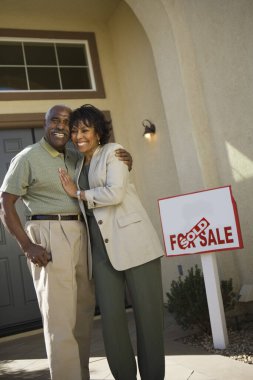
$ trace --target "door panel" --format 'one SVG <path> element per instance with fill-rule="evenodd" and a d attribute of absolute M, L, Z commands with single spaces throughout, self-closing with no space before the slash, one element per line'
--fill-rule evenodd
<path fill-rule="evenodd" d="M 0 332 L 18 325 L 22 325 L 41 320 L 35 292 L 33 284 L 27 265 L 25 256 L 22 253 L 16 241 L 4 228 L 2 222 L 0 222 Z M 0 130 L 0 184 L 2 182 L 11 160 L 16 154 L 27 146 L 33 144 L 34 139 L 39 140 L 43 135 L 43 128 L 35 130 L 27 129 L 22 129 Z M 25 207 L 20 199 L 17 202 L 17 210 L 22 223 L 25 224 Z"/>
<path fill-rule="evenodd" d="M 42 128 L 35 128 L 32 130 L 33 134 L 33 138 L 35 142 L 39 141 L 44 135 L 44 129 Z"/>

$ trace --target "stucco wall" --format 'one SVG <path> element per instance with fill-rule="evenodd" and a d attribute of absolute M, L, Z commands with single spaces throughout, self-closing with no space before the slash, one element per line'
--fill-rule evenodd
<path fill-rule="evenodd" d="M 217 0 L 207 1 L 193 0 L 187 1 L 183 0 L 182 4 L 188 29 L 192 39 L 192 47 L 196 59 L 196 63 L 201 81 L 208 119 L 208 125 L 214 138 L 213 155 L 213 161 L 215 161 L 220 185 L 231 184 L 238 206 L 243 234 L 245 249 L 234 255 L 234 260 L 242 282 L 247 283 L 252 283 L 253 257 L 252 251 L 253 237 L 252 229 L 253 221 L 252 189 L 253 185 L 253 152 L 252 148 L 253 134 L 253 109 L 252 105 L 253 93 L 253 70 L 252 66 L 253 52 L 253 44 L 252 40 L 253 30 L 253 2 L 249 0 Z"/>
<path fill-rule="evenodd" d="M 147 0 L 141 3 L 133 0 L 126 0 L 141 22 L 151 43 L 160 86 L 177 169 L 181 193 L 205 188 L 231 184 L 239 211 L 245 247 L 242 251 L 221 253 L 217 255 L 221 278 L 232 277 L 237 291 L 243 283 L 252 283 L 252 208 L 251 204 L 252 174 L 252 118 L 253 114 L 251 105 L 252 93 L 252 56 L 253 52 L 252 29 L 253 3 L 249 0 L 163 0 L 159 1 Z M 175 110 L 180 111 L 176 115 Z"/>

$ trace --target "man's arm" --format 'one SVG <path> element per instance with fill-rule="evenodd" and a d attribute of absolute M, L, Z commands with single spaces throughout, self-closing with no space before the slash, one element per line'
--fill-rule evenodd
<path fill-rule="evenodd" d="M 132 169 L 133 160 L 131 154 L 127 151 L 124 149 L 117 149 L 115 153 L 115 156 L 118 157 L 119 160 L 124 162 L 128 167 L 128 170 L 131 171 Z"/>
<path fill-rule="evenodd" d="M 31 260 L 31 262 L 39 266 L 46 266 L 48 262 L 47 252 L 44 248 L 39 245 L 34 244 L 29 238 L 24 229 L 22 225 L 19 217 L 16 210 L 15 204 L 19 196 L 14 195 L 6 192 L 3 192 L 0 197 L 1 209 L 1 219 L 3 223 L 6 228 L 10 233 L 17 241 L 23 252 L 27 258 Z"/>

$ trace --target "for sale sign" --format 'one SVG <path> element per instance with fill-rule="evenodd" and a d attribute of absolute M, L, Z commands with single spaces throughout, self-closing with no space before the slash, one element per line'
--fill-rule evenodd
<path fill-rule="evenodd" d="M 243 245 L 236 203 L 233 198 L 230 186 L 217 188 L 158 200 L 159 206 L 165 247 L 167 256 L 185 255 L 189 254 L 209 252 L 216 252 L 222 250 L 229 250 L 243 248 Z"/>

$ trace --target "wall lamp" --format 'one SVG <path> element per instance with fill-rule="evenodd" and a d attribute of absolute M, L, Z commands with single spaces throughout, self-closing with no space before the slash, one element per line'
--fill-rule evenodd
<path fill-rule="evenodd" d="M 153 135 L 156 133 L 156 127 L 152 122 L 147 119 L 146 119 L 144 120 L 143 120 L 142 124 L 144 128 L 144 131 L 143 135 L 144 137 L 149 139 Z"/>

